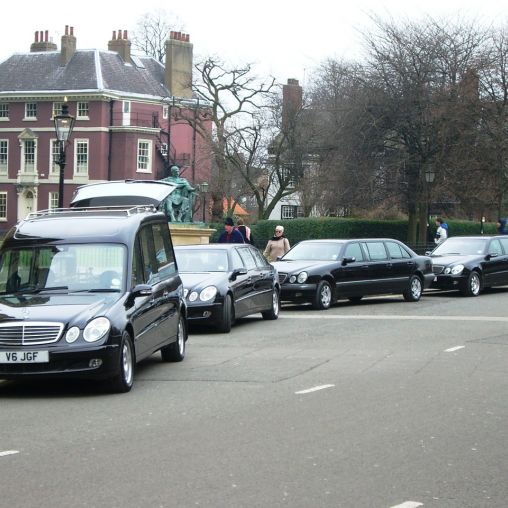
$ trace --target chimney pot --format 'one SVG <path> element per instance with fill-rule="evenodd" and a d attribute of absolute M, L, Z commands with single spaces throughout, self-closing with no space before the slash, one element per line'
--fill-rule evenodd
<path fill-rule="evenodd" d="M 36 43 L 39 42 L 39 33 L 37 30 L 35 33 L 35 41 Z"/>
<path fill-rule="evenodd" d="M 65 35 L 69 35 L 69 26 L 67 25 L 65 25 Z"/>
<path fill-rule="evenodd" d="M 123 33 L 123 37 L 126 41 L 128 38 L 128 31 L 126 30 L 125 29 Z"/>
<path fill-rule="evenodd" d="M 121 29 L 117 31 L 118 37 L 118 39 L 122 39 L 122 31 Z"/>
<path fill-rule="evenodd" d="M 44 36 L 45 34 L 45 42 L 48 42 L 49 36 L 49 32 L 50 31 L 46 30 Z"/>
<path fill-rule="evenodd" d="M 70 28 L 70 35 L 72 36 L 74 35 L 73 30 L 74 32 L 74 28 L 72 25 Z"/>

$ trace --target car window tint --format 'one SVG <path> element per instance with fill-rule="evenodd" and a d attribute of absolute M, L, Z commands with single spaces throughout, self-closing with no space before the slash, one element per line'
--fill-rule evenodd
<path fill-rule="evenodd" d="M 501 244 L 504 249 L 504 253 L 507 254 L 508 254 L 508 238 L 502 238 L 504 239 L 500 239 Z"/>
<path fill-rule="evenodd" d="M 411 257 L 407 251 L 401 246 L 398 243 L 394 242 L 385 242 L 385 244 L 389 253 L 391 259 L 398 259 L 409 258 Z"/>
<path fill-rule="evenodd" d="M 157 272 L 161 279 L 165 279 L 173 275 L 176 271 L 175 263 L 169 230 L 166 224 L 154 224 L 152 227 L 154 242 L 154 247 L 156 252 Z"/>
<path fill-rule="evenodd" d="M 246 248 L 241 248 L 237 249 L 238 252 L 246 268 L 250 270 L 256 268 L 256 262 L 248 247 Z"/>
<path fill-rule="evenodd" d="M 269 266 L 267 261 L 259 251 L 259 250 L 253 247 L 248 248 L 255 259 L 256 263 L 259 268 L 265 268 Z"/>
<path fill-rule="evenodd" d="M 364 260 L 364 256 L 361 247 L 359 243 L 353 243 L 346 246 L 344 254 L 344 257 L 354 257 L 356 261 L 362 261 Z"/>
<path fill-rule="evenodd" d="M 365 245 L 367 249 L 368 254 L 371 261 L 386 260 L 387 258 L 387 254 L 383 242 L 366 242 Z"/>
<path fill-rule="evenodd" d="M 237 249 L 233 249 L 230 251 L 231 261 L 231 268 L 232 270 L 245 267 L 242 259 L 238 253 Z"/>
<path fill-rule="evenodd" d="M 495 239 L 490 244 L 488 251 L 489 255 L 491 253 L 499 254 L 499 255 L 503 254 L 503 251 L 500 243 L 499 240 Z"/>
<path fill-rule="evenodd" d="M 152 229 L 151 226 L 144 226 L 140 233 L 140 240 L 142 256 L 142 262 L 145 280 L 150 284 L 154 284 L 158 282 L 159 278 L 157 270 L 158 266 L 158 262 L 156 258 Z"/>
<path fill-rule="evenodd" d="M 200 249 L 187 249 L 177 248 L 176 253 L 179 271 L 182 272 L 226 272 L 228 269 L 228 264 L 227 253 L 225 250 L 215 249 L 209 249 L 205 247 Z"/>
<path fill-rule="evenodd" d="M 141 255 L 140 248 L 140 244 L 138 240 L 135 243 L 135 247 L 133 252 L 132 271 L 132 275 L 131 286 L 133 287 L 138 284 L 142 284 L 146 282 L 146 277 L 145 279 L 144 273 Z"/>

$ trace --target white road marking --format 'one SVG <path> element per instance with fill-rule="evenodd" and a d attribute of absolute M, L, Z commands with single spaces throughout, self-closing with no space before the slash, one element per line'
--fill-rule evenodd
<path fill-rule="evenodd" d="M 390 508 L 416 508 L 424 505 L 423 504 L 423 503 L 412 501 L 407 501 L 403 503 L 392 507 Z"/>
<path fill-rule="evenodd" d="M 454 352 L 461 349 L 465 348 L 465 346 L 455 346 L 457 347 L 453 347 L 445 350 L 445 352 Z"/>
<path fill-rule="evenodd" d="M 308 389 L 295 392 L 295 394 L 305 394 L 310 393 L 321 390 L 333 387 L 336 386 L 333 384 L 325 384 L 327 385 L 322 385 L 318 386 Z"/>
<path fill-rule="evenodd" d="M 279 315 L 279 318 L 300 319 L 317 319 L 321 320 L 326 319 L 336 319 L 340 320 L 347 319 L 370 320 L 413 320 L 434 321 L 438 320 L 449 321 L 475 321 L 504 322 L 508 322 L 508 317 L 500 316 L 443 316 L 397 315 L 346 315 L 314 314 L 300 314 L 287 313 Z"/>
<path fill-rule="evenodd" d="M 12 455 L 20 453 L 19 451 L 15 450 L 9 450 L 5 451 L 0 451 L 0 457 L 5 456 Z"/>

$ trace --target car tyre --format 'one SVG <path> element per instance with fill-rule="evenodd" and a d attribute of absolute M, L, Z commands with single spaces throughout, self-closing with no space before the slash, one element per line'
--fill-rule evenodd
<path fill-rule="evenodd" d="M 268 320 L 274 320 L 278 318 L 280 309 L 280 296 L 278 290 L 274 287 L 272 295 L 272 304 L 269 310 L 261 312 L 263 319 Z"/>
<path fill-rule="evenodd" d="M 116 393 L 125 393 L 130 391 L 133 385 L 134 378 L 135 356 L 132 340 L 128 332 L 124 332 L 122 338 L 119 350 L 118 367 L 118 373 L 110 380 L 111 386 L 111 390 Z"/>
<path fill-rule="evenodd" d="M 409 280 L 407 288 L 403 293 L 404 299 L 409 302 L 416 302 L 420 300 L 423 290 L 423 286 L 421 278 L 417 275 L 412 275 Z"/>
<path fill-rule="evenodd" d="M 185 351 L 187 336 L 187 328 L 185 320 L 182 314 L 179 319 L 176 341 L 160 349 L 161 357 L 164 362 L 181 362 L 185 357 Z"/>
<path fill-rule="evenodd" d="M 318 285 L 316 292 L 313 299 L 312 305 L 314 309 L 321 310 L 325 310 L 331 307 L 333 298 L 333 294 L 332 289 L 330 285 L 326 280 L 321 280 Z"/>
<path fill-rule="evenodd" d="M 231 296 L 230 294 L 227 294 L 224 299 L 224 303 L 223 304 L 221 320 L 218 324 L 217 328 L 220 333 L 229 333 L 231 330 L 233 319 L 234 312 L 233 307 Z"/>
<path fill-rule="evenodd" d="M 465 284 L 461 289 L 461 293 L 465 296 L 478 296 L 482 289 L 482 283 L 480 274 L 477 271 L 473 270 L 469 275 Z"/>

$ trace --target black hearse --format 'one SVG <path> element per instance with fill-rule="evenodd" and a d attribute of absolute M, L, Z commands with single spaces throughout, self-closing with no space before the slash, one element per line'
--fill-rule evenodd
<path fill-rule="evenodd" d="M 107 380 L 111 389 L 117 392 L 128 392 L 133 384 L 135 363 L 160 350 L 163 361 L 180 361 L 184 359 L 187 335 L 186 310 L 182 285 L 176 266 L 172 242 L 166 216 L 156 209 L 175 187 L 161 182 L 126 182 L 85 185 L 75 195 L 72 208 L 33 212 L 9 231 L 0 249 L 0 378 L 11 379 L 34 377 L 87 377 Z"/>

